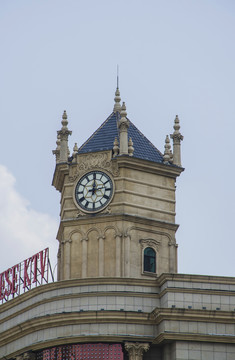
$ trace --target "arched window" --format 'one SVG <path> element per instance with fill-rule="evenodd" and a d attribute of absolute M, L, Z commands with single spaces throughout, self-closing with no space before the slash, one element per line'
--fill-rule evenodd
<path fill-rule="evenodd" d="M 156 254 L 155 250 L 149 247 L 148 247 L 144 249 L 144 271 L 155 273 L 156 273 Z"/>

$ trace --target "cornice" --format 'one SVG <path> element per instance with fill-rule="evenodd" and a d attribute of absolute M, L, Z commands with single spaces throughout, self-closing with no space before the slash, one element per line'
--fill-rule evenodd
<path fill-rule="evenodd" d="M 0 346 L 5 346 L 10 343 L 19 339 L 36 331 L 40 331 L 51 328 L 87 324 L 117 323 L 145 325 L 154 325 L 154 321 L 149 319 L 149 314 L 145 313 L 118 311 L 83 311 L 85 312 L 70 313 L 72 312 L 49 315 L 47 315 L 40 317 L 36 317 L 21 323 L 1 333 Z M 83 336 L 79 336 L 80 338 Z"/>
<path fill-rule="evenodd" d="M 170 177 L 175 179 L 176 177 L 180 175 L 183 170 L 184 172 L 184 168 L 176 166 L 171 166 L 146 160 L 136 158 L 127 156 L 121 156 L 116 158 L 119 168 L 123 167 L 124 168 L 134 169 L 137 170 L 141 170 L 145 172 L 157 174 L 164 176 Z"/>
<path fill-rule="evenodd" d="M 206 334 L 200 334 L 190 333 L 192 334 L 186 333 L 174 333 L 168 332 L 166 333 L 161 333 L 154 339 L 153 344 L 160 344 L 171 341 L 183 341 L 200 342 L 219 343 L 223 343 L 234 344 L 235 342 L 235 336 L 231 335 L 226 335 Z"/>
<path fill-rule="evenodd" d="M 176 287 L 174 288 L 165 288 L 159 295 L 160 298 L 164 296 L 167 293 L 181 293 L 194 294 L 211 295 L 235 296 L 235 291 L 223 290 L 206 289 L 198 288 L 195 289 L 191 288 L 180 288 Z"/>
<path fill-rule="evenodd" d="M 188 274 L 168 273 L 162 273 L 158 278 L 158 286 L 162 286 L 165 282 L 169 281 L 173 281 L 197 283 L 209 283 L 214 284 L 235 285 L 235 277 L 214 276 L 210 275 L 206 275 Z"/>
<path fill-rule="evenodd" d="M 166 308 L 156 308 L 151 314 L 151 319 L 154 319 L 156 324 L 160 324 L 163 321 L 183 321 L 198 322 L 202 321 L 203 322 L 218 323 L 235 324 L 235 312 L 231 311 L 211 310 L 196 310 L 192 309 Z"/>

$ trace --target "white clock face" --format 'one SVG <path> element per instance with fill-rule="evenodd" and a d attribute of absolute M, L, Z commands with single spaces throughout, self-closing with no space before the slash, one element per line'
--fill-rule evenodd
<path fill-rule="evenodd" d="M 110 177 L 105 173 L 101 171 L 91 171 L 82 176 L 82 177 L 78 182 L 75 188 L 75 198 L 78 204 L 84 211 L 89 212 L 96 212 L 103 209 L 111 201 L 113 194 L 113 183 Z"/>

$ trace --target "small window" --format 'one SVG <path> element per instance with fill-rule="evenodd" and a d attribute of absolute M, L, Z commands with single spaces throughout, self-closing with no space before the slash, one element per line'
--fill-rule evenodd
<path fill-rule="evenodd" d="M 144 253 L 144 271 L 155 273 L 156 273 L 156 253 L 152 248 L 148 247 L 149 248 L 145 248 Z"/>

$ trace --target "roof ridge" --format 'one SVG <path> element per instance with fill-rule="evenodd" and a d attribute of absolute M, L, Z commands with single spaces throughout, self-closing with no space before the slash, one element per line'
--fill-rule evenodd
<path fill-rule="evenodd" d="M 113 111 L 108 117 L 96 130 L 83 144 L 79 147 L 78 152 L 91 140 L 97 133 L 108 121 L 115 113 Z"/>
<path fill-rule="evenodd" d="M 150 140 L 139 130 L 129 118 L 127 118 L 132 125 L 140 134 L 142 136 L 147 140 L 149 144 L 163 156 L 163 154 Z"/>

